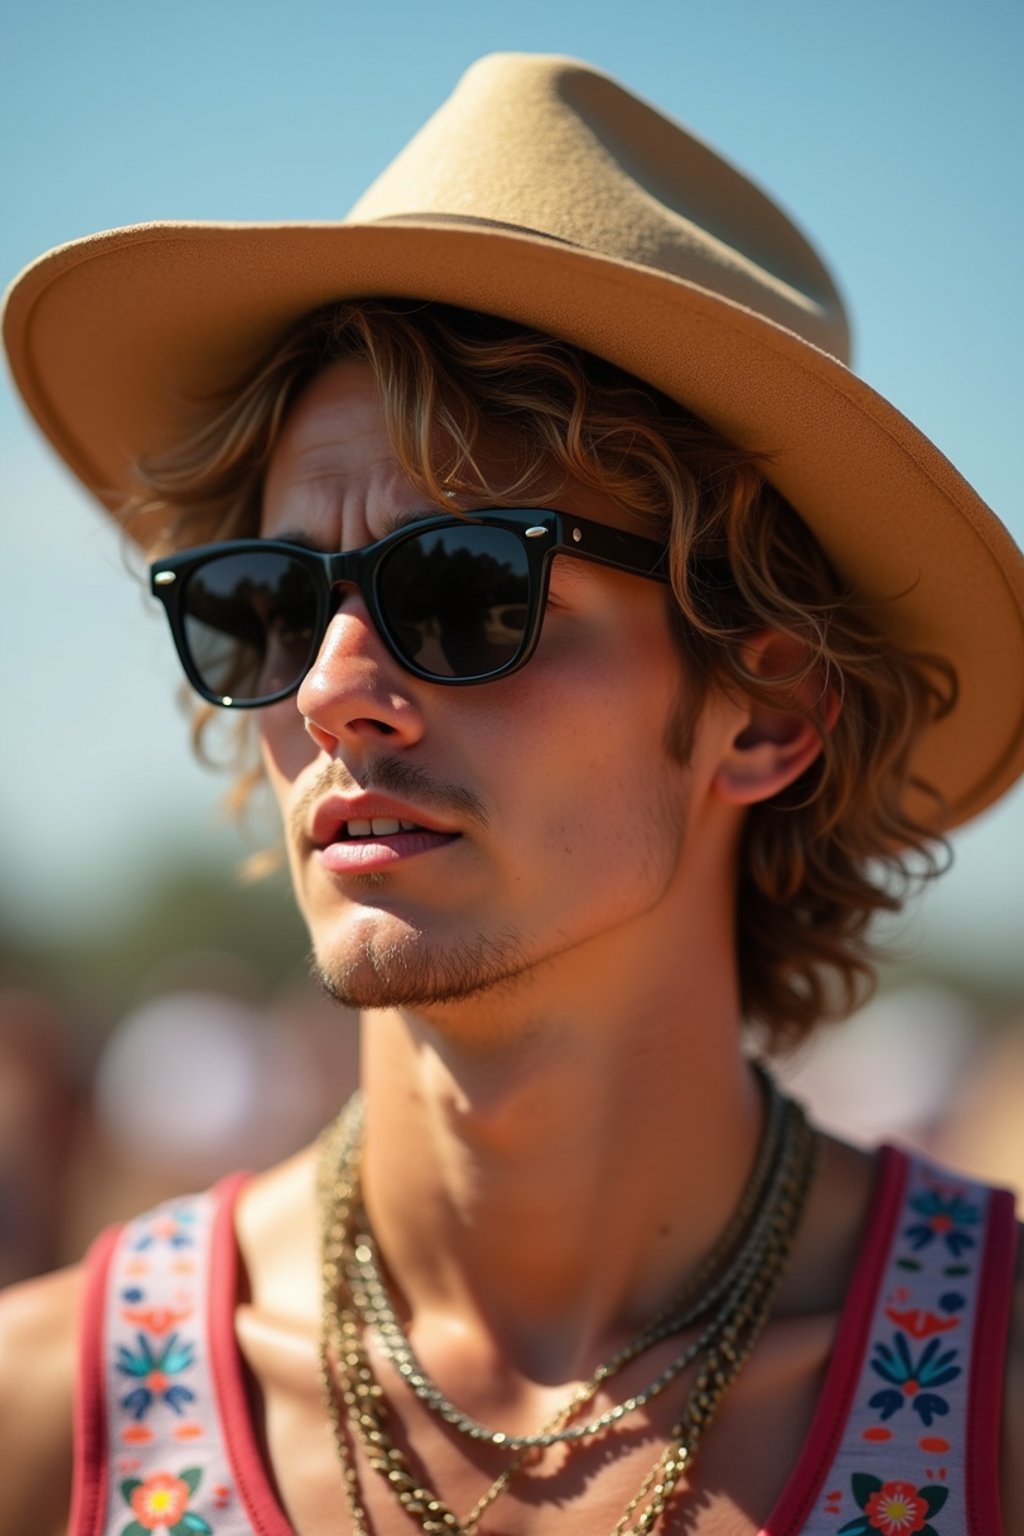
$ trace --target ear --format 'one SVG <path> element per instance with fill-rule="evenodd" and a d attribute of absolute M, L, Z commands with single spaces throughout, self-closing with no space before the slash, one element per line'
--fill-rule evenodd
<path fill-rule="evenodd" d="M 731 738 L 716 775 L 715 786 L 720 798 L 734 805 L 750 805 L 767 800 L 800 777 L 821 753 L 820 732 L 832 730 L 841 707 L 838 695 L 818 673 L 800 676 L 806 660 L 806 648 L 795 638 L 771 630 L 752 639 L 744 649 L 744 661 L 749 672 L 766 681 L 778 679 L 778 705 L 770 705 L 747 698 L 742 722 Z"/>

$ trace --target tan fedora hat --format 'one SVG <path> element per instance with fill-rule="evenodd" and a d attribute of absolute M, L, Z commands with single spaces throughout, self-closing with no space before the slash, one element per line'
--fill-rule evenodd
<path fill-rule="evenodd" d="M 297 317 L 334 298 L 380 295 L 435 299 L 518 320 L 597 352 L 678 399 L 733 440 L 772 454 L 771 476 L 890 635 L 953 661 L 961 681 L 958 708 L 923 740 L 916 767 L 947 796 L 946 826 L 962 821 L 992 801 L 1024 770 L 1024 561 L 1003 526 L 934 446 L 845 366 L 849 339 L 841 301 L 824 264 L 794 225 L 768 198 L 705 145 L 598 71 L 565 58 L 506 53 L 481 60 L 342 222 L 307 224 L 158 223 L 115 230 L 57 248 L 27 268 L 8 294 L 3 328 L 15 378 L 36 420 L 75 473 L 113 511 L 124 496 L 136 456 L 173 443 L 194 402 L 226 386 L 271 347 Z"/>

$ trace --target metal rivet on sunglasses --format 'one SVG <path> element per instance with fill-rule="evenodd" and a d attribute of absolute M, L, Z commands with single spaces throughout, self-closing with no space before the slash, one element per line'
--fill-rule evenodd
<path fill-rule="evenodd" d="M 174 583 L 176 579 L 176 573 L 171 571 L 162 571 L 155 574 L 154 579 L 154 584 L 159 585 L 169 585 Z"/>
<path fill-rule="evenodd" d="M 525 532 L 525 537 L 530 538 L 534 538 L 544 536 L 548 531 L 545 527 L 539 526 L 529 527 Z"/>
<path fill-rule="evenodd" d="M 581 529 L 575 526 L 572 531 L 572 535 L 573 541 L 577 543 L 581 542 L 583 537 Z"/>

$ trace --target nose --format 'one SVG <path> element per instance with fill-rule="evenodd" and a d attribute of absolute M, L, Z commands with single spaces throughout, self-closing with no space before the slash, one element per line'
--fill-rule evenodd
<path fill-rule="evenodd" d="M 424 720 L 416 694 L 419 684 L 391 656 L 373 625 L 361 595 L 347 592 L 329 625 L 313 665 L 300 686 L 296 702 L 306 722 L 306 730 L 320 750 L 332 756 L 341 745 L 379 748 L 381 737 L 387 737 L 392 748 L 413 745 L 423 736 Z"/>

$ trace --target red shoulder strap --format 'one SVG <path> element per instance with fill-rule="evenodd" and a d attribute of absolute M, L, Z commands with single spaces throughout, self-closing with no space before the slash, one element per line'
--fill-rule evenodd
<path fill-rule="evenodd" d="M 999 1420 L 1016 1240 L 1013 1197 L 940 1167 L 921 1156 L 904 1160 L 906 1177 L 859 1359 L 851 1360 L 848 1409 L 834 1426 L 832 1451 L 803 1517 L 783 1526 L 770 1525 L 772 1536 L 873 1536 L 877 1532 L 913 1532 L 925 1536 L 1002 1536 L 998 1479 Z"/>
<path fill-rule="evenodd" d="M 213 1235 L 218 1215 L 231 1202 L 240 1180 L 232 1178 L 209 1193 L 167 1203 L 100 1239 L 88 1258 L 76 1413 L 73 1512 L 68 1536 L 139 1536 L 152 1529 L 186 1528 L 193 1536 L 252 1536 L 253 1527 L 235 1490 L 220 1401 L 213 1372 L 209 1305 Z"/>
<path fill-rule="evenodd" d="M 102 1232 L 92 1245 L 85 1259 L 82 1307 L 79 1319 L 79 1353 L 73 1412 L 73 1440 L 74 1450 L 71 1512 L 67 1536 L 98 1536 L 106 1506 L 108 1462 L 104 1388 L 105 1370 L 105 1303 L 111 1259 L 121 1233 L 121 1228 L 112 1227 Z"/>

